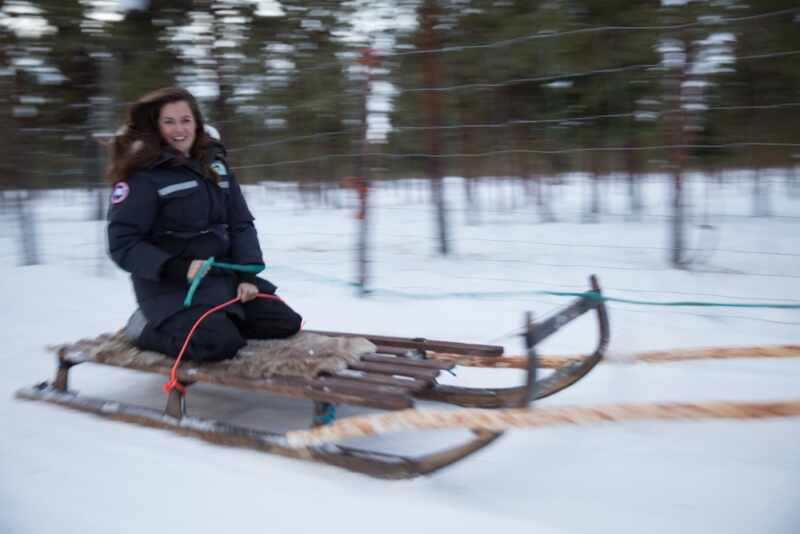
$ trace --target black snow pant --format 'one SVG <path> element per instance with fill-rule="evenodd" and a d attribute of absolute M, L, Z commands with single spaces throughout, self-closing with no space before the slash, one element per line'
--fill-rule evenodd
<path fill-rule="evenodd" d="M 183 359 L 198 362 L 211 362 L 232 358 L 246 343 L 246 339 L 273 339 L 290 337 L 300 330 L 302 317 L 281 300 L 265 299 L 260 298 L 242 304 L 246 318 L 242 319 L 234 315 L 221 310 L 207 317 L 195 330 Z M 199 308 L 190 308 L 179 312 L 161 323 L 157 328 L 145 327 L 136 344 L 141 349 L 159 352 L 174 358 L 178 356 L 187 335 L 196 321 L 206 310 Z"/>

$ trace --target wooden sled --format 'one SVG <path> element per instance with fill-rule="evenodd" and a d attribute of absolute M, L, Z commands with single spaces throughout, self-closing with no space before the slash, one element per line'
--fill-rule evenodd
<path fill-rule="evenodd" d="M 377 350 L 348 365 L 344 371 L 325 374 L 312 379 L 293 376 L 252 379 L 211 373 L 207 366 L 185 361 L 177 372 L 178 382 L 186 388 L 195 383 L 217 384 L 313 401 L 315 413 L 328 404 L 341 404 L 391 410 L 414 409 L 417 399 L 475 408 L 507 408 L 527 406 L 531 401 L 557 393 L 577 382 L 602 360 L 609 338 L 608 316 L 596 277 L 591 276 L 591 290 L 548 318 L 538 322 L 532 321 L 529 313 L 525 320 L 525 340 L 528 356 L 527 377 L 524 385 L 507 388 L 471 388 L 439 384 L 437 378 L 442 371 L 450 371 L 457 364 L 427 358 L 437 351 L 469 358 L 495 358 L 503 354 L 503 347 L 413 338 L 404 338 L 344 333 L 315 332 L 321 334 L 364 337 L 376 345 Z M 177 389 L 170 390 L 164 411 L 79 395 L 69 389 L 69 372 L 72 367 L 85 362 L 111 364 L 91 359 L 91 348 L 110 336 L 101 336 L 94 340 L 85 340 L 58 348 L 56 379 L 17 391 L 16 396 L 21 399 L 43 401 L 117 420 L 170 430 L 183 435 L 190 435 L 213 443 L 251 448 L 290 457 L 320 462 L 380 478 L 403 479 L 432 473 L 467 457 L 498 439 L 503 432 L 473 431 L 473 437 L 464 443 L 422 456 L 408 456 L 333 445 L 299 447 L 290 445 L 285 434 L 269 432 L 189 415 L 185 411 L 185 393 Z M 599 338 L 593 354 L 558 367 L 549 376 L 539 377 L 535 346 L 569 322 L 589 311 L 597 311 Z M 170 376 L 170 365 L 145 367 L 129 363 L 116 366 Z"/>

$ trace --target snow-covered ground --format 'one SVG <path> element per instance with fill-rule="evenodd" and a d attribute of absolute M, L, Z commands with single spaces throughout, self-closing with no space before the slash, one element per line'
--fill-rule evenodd
<path fill-rule="evenodd" d="M 112 422 L 45 404 L 14 400 L 14 390 L 52 377 L 54 359 L 45 346 L 115 330 L 135 306 L 127 277 L 103 258 L 103 223 L 88 220 L 91 199 L 81 191 L 51 191 L 35 201 L 43 265 L 18 267 L 18 228 L 9 208 L 0 217 L 0 363 L 0 534 L 216 532 L 491 532 L 797 534 L 800 530 L 800 418 L 752 422 L 634 423 L 513 431 L 485 451 L 430 478 L 397 482 L 376 480 L 324 466 L 212 445 L 165 432 Z M 459 179 L 447 180 L 454 254 L 444 259 L 436 254 L 433 211 L 421 192 L 386 186 L 374 194 L 371 271 L 374 296 L 359 300 L 354 293 L 356 224 L 351 193 L 339 193 L 340 208 L 301 203 L 294 190 L 274 184 L 247 188 L 269 266 L 266 276 L 280 286 L 280 294 L 305 317 L 305 327 L 502 344 L 510 355 L 521 353 L 520 328 L 526 309 L 543 316 L 569 300 L 535 293 L 542 290 L 583 291 L 590 273 L 597 273 L 608 296 L 641 300 L 800 304 L 800 198 L 789 195 L 780 172 L 773 175 L 772 217 L 751 218 L 750 186 L 744 174 L 723 185 L 710 184 L 706 203 L 703 180 L 690 180 L 693 221 L 688 237 L 698 264 L 686 272 L 668 268 L 667 188 L 657 176 L 644 189 L 645 213 L 641 222 L 628 222 L 623 184 L 605 186 L 603 211 L 597 223 L 582 222 L 587 186 L 576 177 L 557 187 L 553 201 L 559 221 L 543 225 L 516 185 L 482 187 L 480 225 L 467 225 Z M 654 365 L 606 363 L 573 388 L 545 401 L 541 405 L 656 401 L 797 399 L 800 395 L 800 359 L 743 359 Z M 683 347 L 800 343 L 800 309 L 692 308 L 610 303 L 612 338 L 609 354 L 618 360 L 638 351 Z M 307 423 L 311 403 L 198 385 L 189 393 L 189 412 L 282 430 Z M 87 365 L 72 370 L 72 387 L 87 394 L 159 407 L 164 403 L 160 377 Z M 543 354 L 571 354 L 587 350 L 595 341 L 595 322 L 585 319 L 570 325 L 542 347 Z M 469 384 L 512 384 L 522 379 L 516 371 L 461 369 L 457 378 Z M 431 446 L 440 436 L 422 434 L 382 438 L 372 444 L 387 447 Z"/>

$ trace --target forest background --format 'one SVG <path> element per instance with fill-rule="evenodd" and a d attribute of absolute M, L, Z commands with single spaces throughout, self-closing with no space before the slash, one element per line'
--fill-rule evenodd
<path fill-rule="evenodd" d="M 746 170 L 752 183 L 752 215 L 769 216 L 771 179 L 764 178 L 766 167 L 784 169 L 790 195 L 800 194 L 800 149 L 795 128 L 800 116 L 800 11 L 793 1 L 517 0 L 280 1 L 270 0 L 5 0 L 0 9 L 0 131 L 6 132 L 0 164 L 0 188 L 13 191 L 60 187 L 87 187 L 98 191 L 95 218 L 103 218 L 107 200 L 105 144 L 123 122 L 128 105 L 148 90 L 176 83 L 187 87 L 200 98 L 209 122 L 220 131 L 241 182 L 282 181 L 296 184 L 303 195 L 325 203 L 327 190 L 401 178 L 420 178 L 436 207 L 438 251 L 449 253 L 448 220 L 442 185 L 443 176 L 462 176 L 468 213 L 480 211 L 473 185 L 482 179 L 515 183 L 524 194 L 521 200 L 536 208 L 543 223 L 558 219 L 551 189 L 570 173 L 583 173 L 589 182 L 586 221 L 594 221 L 602 208 L 602 183 L 618 179 L 628 185 L 630 217 L 635 221 L 642 211 L 640 184 L 652 173 L 665 173 L 674 185 L 671 263 L 685 266 L 683 179 L 690 170 L 722 182 L 730 170 Z"/>

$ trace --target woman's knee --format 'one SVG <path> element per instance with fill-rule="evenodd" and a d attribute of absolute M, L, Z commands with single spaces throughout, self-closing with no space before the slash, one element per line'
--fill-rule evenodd
<path fill-rule="evenodd" d="M 302 317 L 289 306 L 285 306 L 280 316 L 269 321 L 262 322 L 262 329 L 269 333 L 269 337 L 276 338 L 282 338 L 289 337 L 295 334 L 301 329 L 302 321 Z"/>
<path fill-rule="evenodd" d="M 235 357 L 239 350 L 245 345 L 245 341 L 239 337 L 235 339 L 231 337 L 216 339 L 202 342 L 202 340 L 192 341 L 188 350 L 187 359 L 196 362 L 213 362 L 225 360 Z"/>
<path fill-rule="evenodd" d="M 290 337 L 295 334 L 300 330 L 302 323 L 302 317 L 289 309 L 290 312 L 279 318 L 264 319 L 256 321 L 250 323 L 245 331 L 247 337 L 258 339 L 278 339 Z"/>
<path fill-rule="evenodd" d="M 247 338 L 264 339 L 286 338 L 295 334 L 301 329 L 302 317 L 282 301 L 262 301 L 246 307 L 246 317 L 240 324 L 240 330 Z"/>
<path fill-rule="evenodd" d="M 297 333 L 301 329 L 302 323 L 302 317 L 297 313 L 290 309 L 288 315 L 287 313 L 286 321 L 284 326 L 285 330 L 285 336 L 283 337 L 288 337 Z"/>
<path fill-rule="evenodd" d="M 222 318 L 205 328 L 201 328 L 196 331 L 189 345 L 187 357 L 190 361 L 201 362 L 213 362 L 233 358 L 244 345 L 246 341 L 241 335 L 233 322 L 226 318 Z"/>

